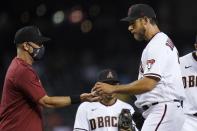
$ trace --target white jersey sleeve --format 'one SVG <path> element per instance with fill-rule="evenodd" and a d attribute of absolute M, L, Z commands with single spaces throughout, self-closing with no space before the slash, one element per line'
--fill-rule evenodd
<path fill-rule="evenodd" d="M 144 76 L 151 76 L 158 77 L 160 80 L 163 72 L 164 72 L 167 61 L 167 56 L 168 58 L 167 51 L 168 48 L 163 48 L 162 46 L 164 45 L 160 44 L 155 43 L 158 41 L 153 41 L 151 44 L 154 46 L 149 46 L 147 50 L 146 51 L 146 56 L 143 57 L 147 57 L 142 59 L 146 61 L 143 62 L 147 62 L 143 64 L 145 65 L 144 72 Z M 160 50 L 161 48 L 162 50 Z M 160 52 L 162 51 L 162 53 Z"/>
<path fill-rule="evenodd" d="M 89 126 L 87 117 L 87 113 L 86 109 L 87 103 L 85 102 L 81 104 L 78 108 L 76 115 L 74 126 L 74 131 L 89 131 Z"/>

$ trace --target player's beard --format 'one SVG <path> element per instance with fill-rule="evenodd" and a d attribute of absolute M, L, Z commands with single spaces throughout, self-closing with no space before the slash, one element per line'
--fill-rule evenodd
<path fill-rule="evenodd" d="M 143 27 L 139 29 L 139 31 L 134 33 L 134 37 L 137 41 L 141 41 L 145 40 L 145 29 Z"/>

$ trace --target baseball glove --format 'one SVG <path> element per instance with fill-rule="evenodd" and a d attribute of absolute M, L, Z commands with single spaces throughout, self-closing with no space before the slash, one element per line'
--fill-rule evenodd
<path fill-rule="evenodd" d="M 132 116 L 129 109 L 122 109 L 121 114 L 120 112 L 118 123 L 118 127 L 119 131 L 135 131 L 135 126 L 133 122 Z"/>

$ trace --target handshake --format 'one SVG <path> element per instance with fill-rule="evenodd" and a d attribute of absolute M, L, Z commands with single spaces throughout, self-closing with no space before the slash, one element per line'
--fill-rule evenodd
<path fill-rule="evenodd" d="M 104 94 L 109 94 L 109 95 L 114 93 L 115 91 L 115 90 L 114 86 L 106 83 L 98 82 L 97 82 L 93 88 L 92 87 L 91 93 L 84 93 L 80 95 L 81 101 L 87 101 L 92 102 L 99 101 L 103 98 L 101 96 Z"/>
<path fill-rule="evenodd" d="M 106 70 L 101 71 L 98 76 L 98 81 L 94 86 L 91 91 L 91 93 L 87 93 L 81 94 L 81 101 L 88 101 L 90 102 L 99 101 L 101 100 L 103 95 L 110 95 L 114 93 L 116 93 L 116 89 L 118 88 L 114 87 L 119 84 L 119 82 L 117 74 L 114 70 L 108 69 L 104 69 Z"/>

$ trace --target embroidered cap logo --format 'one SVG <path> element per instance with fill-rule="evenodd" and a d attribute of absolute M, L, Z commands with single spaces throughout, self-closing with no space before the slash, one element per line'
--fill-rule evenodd
<path fill-rule="evenodd" d="M 110 71 L 107 76 L 107 78 L 113 78 L 112 72 Z"/>

